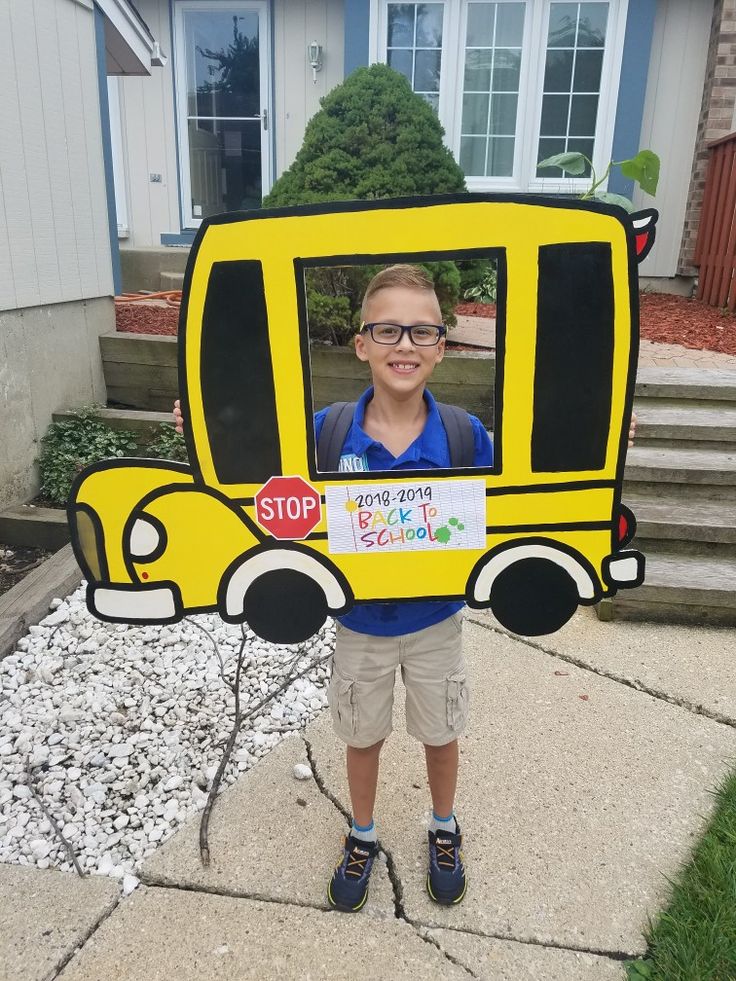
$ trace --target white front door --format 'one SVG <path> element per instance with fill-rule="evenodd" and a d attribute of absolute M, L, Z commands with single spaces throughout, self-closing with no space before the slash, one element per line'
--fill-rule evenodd
<path fill-rule="evenodd" d="M 241 2 L 237 0 L 176 0 L 174 7 L 176 46 L 175 78 L 177 105 L 182 214 L 184 227 L 197 227 L 202 219 L 219 213 L 258 208 L 271 183 L 270 134 L 270 45 L 267 1 Z"/>

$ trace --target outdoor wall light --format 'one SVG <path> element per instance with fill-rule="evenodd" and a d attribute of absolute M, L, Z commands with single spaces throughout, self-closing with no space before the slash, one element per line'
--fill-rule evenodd
<path fill-rule="evenodd" d="M 317 74 L 322 68 L 322 60 L 323 50 L 321 45 L 315 40 L 308 45 L 309 62 L 313 73 L 313 81 L 316 85 L 317 78 Z"/>

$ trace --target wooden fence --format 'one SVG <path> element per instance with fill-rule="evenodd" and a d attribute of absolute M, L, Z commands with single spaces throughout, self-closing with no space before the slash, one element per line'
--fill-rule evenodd
<path fill-rule="evenodd" d="M 697 296 L 710 305 L 722 308 L 727 307 L 732 313 L 736 308 L 736 191 L 736 132 L 709 144 L 710 155 L 695 253 L 694 263 L 699 267 L 699 283 Z"/>

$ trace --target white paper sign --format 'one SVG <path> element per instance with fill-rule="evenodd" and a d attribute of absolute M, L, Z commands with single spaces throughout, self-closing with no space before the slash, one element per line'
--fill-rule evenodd
<path fill-rule="evenodd" d="M 330 553 L 365 553 L 378 554 L 398 551 L 464 549 L 483 549 L 486 542 L 485 482 L 481 479 L 462 480 L 431 480 L 384 484 L 327 486 L 325 492 L 327 511 L 328 545 Z"/>

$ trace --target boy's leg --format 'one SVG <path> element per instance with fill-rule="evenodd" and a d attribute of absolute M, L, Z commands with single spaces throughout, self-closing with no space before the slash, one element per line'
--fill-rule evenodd
<path fill-rule="evenodd" d="M 455 739 L 442 746 L 424 745 L 428 778 L 434 813 L 438 818 L 449 818 L 453 814 L 459 762 L 458 741 Z"/>
<path fill-rule="evenodd" d="M 440 904 L 453 905 L 462 901 L 466 890 L 466 878 L 462 849 L 462 837 L 453 813 L 458 770 L 458 736 L 465 728 L 468 704 L 468 688 L 461 641 L 462 615 L 457 614 L 434 626 L 407 637 L 401 664 L 406 690 L 407 730 L 424 744 L 426 762 L 433 807 L 433 816 L 429 830 L 429 863 L 427 886 L 430 897 Z"/>
<path fill-rule="evenodd" d="M 348 745 L 346 751 L 347 774 L 351 800 L 353 819 L 357 825 L 366 827 L 371 824 L 373 817 L 379 768 L 380 751 L 384 741 L 383 739 L 368 747 L 364 748 L 358 748 Z"/>

